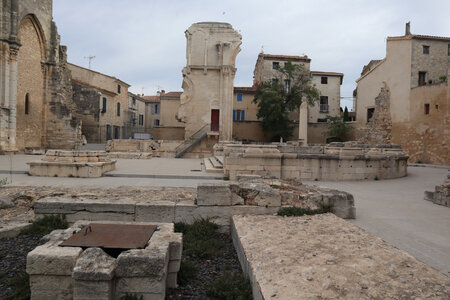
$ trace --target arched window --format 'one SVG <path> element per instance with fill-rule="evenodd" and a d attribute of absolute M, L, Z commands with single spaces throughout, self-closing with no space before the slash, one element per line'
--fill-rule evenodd
<path fill-rule="evenodd" d="M 29 113 L 29 93 L 27 93 L 25 97 L 25 114 L 28 115 Z"/>

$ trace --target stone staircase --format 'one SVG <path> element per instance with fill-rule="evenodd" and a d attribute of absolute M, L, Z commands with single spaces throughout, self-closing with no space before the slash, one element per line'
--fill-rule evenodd
<path fill-rule="evenodd" d="M 207 173 L 223 173 L 223 156 L 210 156 L 212 157 L 204 158 L 204 162 L 205 170 Z"/>
<path fill-rule="evenodd" d="M 187 139 L 176 148 L 175 151 L 176 151 L 175 158 L 180 158 L 187 152 L 192 148 L 199 143 L 205 138 L 206 138 L 209 130 L 210 125 L 208 123 L 204 126 L 190 137 L 191 138 Z"/>

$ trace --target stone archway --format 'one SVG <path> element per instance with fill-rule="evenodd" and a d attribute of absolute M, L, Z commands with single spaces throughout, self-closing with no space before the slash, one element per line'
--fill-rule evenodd
<path fill-rule="evenodd" d="M 22 150 L 26 148 L 42 147 L 44 132 L 44 74 L 42 64 L 45 59 L 45 45 L 44 36 L 38 22 L 34 16 L 28 15 L 21 20 L 18 35 L 21 45 L 17 58 L 18 63 L 17 86 L 17 95 L 16 118 L 17 125 L 16 132 L 16 144 L 18 149 Z"/>

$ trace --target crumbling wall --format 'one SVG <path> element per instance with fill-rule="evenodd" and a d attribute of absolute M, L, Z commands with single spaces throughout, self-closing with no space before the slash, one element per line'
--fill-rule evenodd
<path fill-rule="evenodd" d="M 435 192 L 425 191 L 424 195 L 424 199 L 428 201 L 430 201 L 436 204 L 445 206 L 450 207 L 450 173 L 447 177 L 446 181 L 441 185 L 435 187 Z"/>
<path fill-rule="evenodd" d="M 381 90 L 379 94 L 375 99 L 375 110 L 373 116 L 370 120 L 365 129 L 365 135 L 357 142 L 364 144 L 390 144 L 392 139 L 391 130 L 392 132 L 392 124 L 390 108 L 390 94 L 389 89 L 384 82 L 384 86 Z"/>
<path fill-rule="evenodd" d="M 76 115 L 82 122 L 82 134 L 85 136 L 88 143 L 99 143 L 101 138 L 101 133 L 99 124 L 100 112 L 100 106 L 99 93 L 93 88 L 82 84 L 76 81 L 72 81 L 73 96 L 73 100 L 76 106 Z"/>

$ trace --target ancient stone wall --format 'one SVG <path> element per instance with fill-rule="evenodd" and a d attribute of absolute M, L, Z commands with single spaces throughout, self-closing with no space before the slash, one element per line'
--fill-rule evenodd
<path fill-rule="evenodd" d="M 76 114 L 78 118 L 82 120 L 82 132 L 86 139 L 88 143 L 99 143 L 101 140 L 99 123 L 100 113 L 100 106 L 99 95 L 97 91 L 93 88 L 76 81 L 72 81 L 73 95 L 73 99 L 76 105 Z"/>
<path fill-rule="evenodd" d="M 283 145 L 244 145 L 232 144 L 224 145 L 224 171 L 226 176 L 233 180 L 240 174 L 254 174 L 271 178 L 317 180 L 371 180 L 386 179 L 402 177 L 407 175 L 407 163 L 408 157 L 398 145 L 383 145 L 371 146 L 346 143 L 332 143 L 326 146 L 316 146 L 302 147 Z"/>

